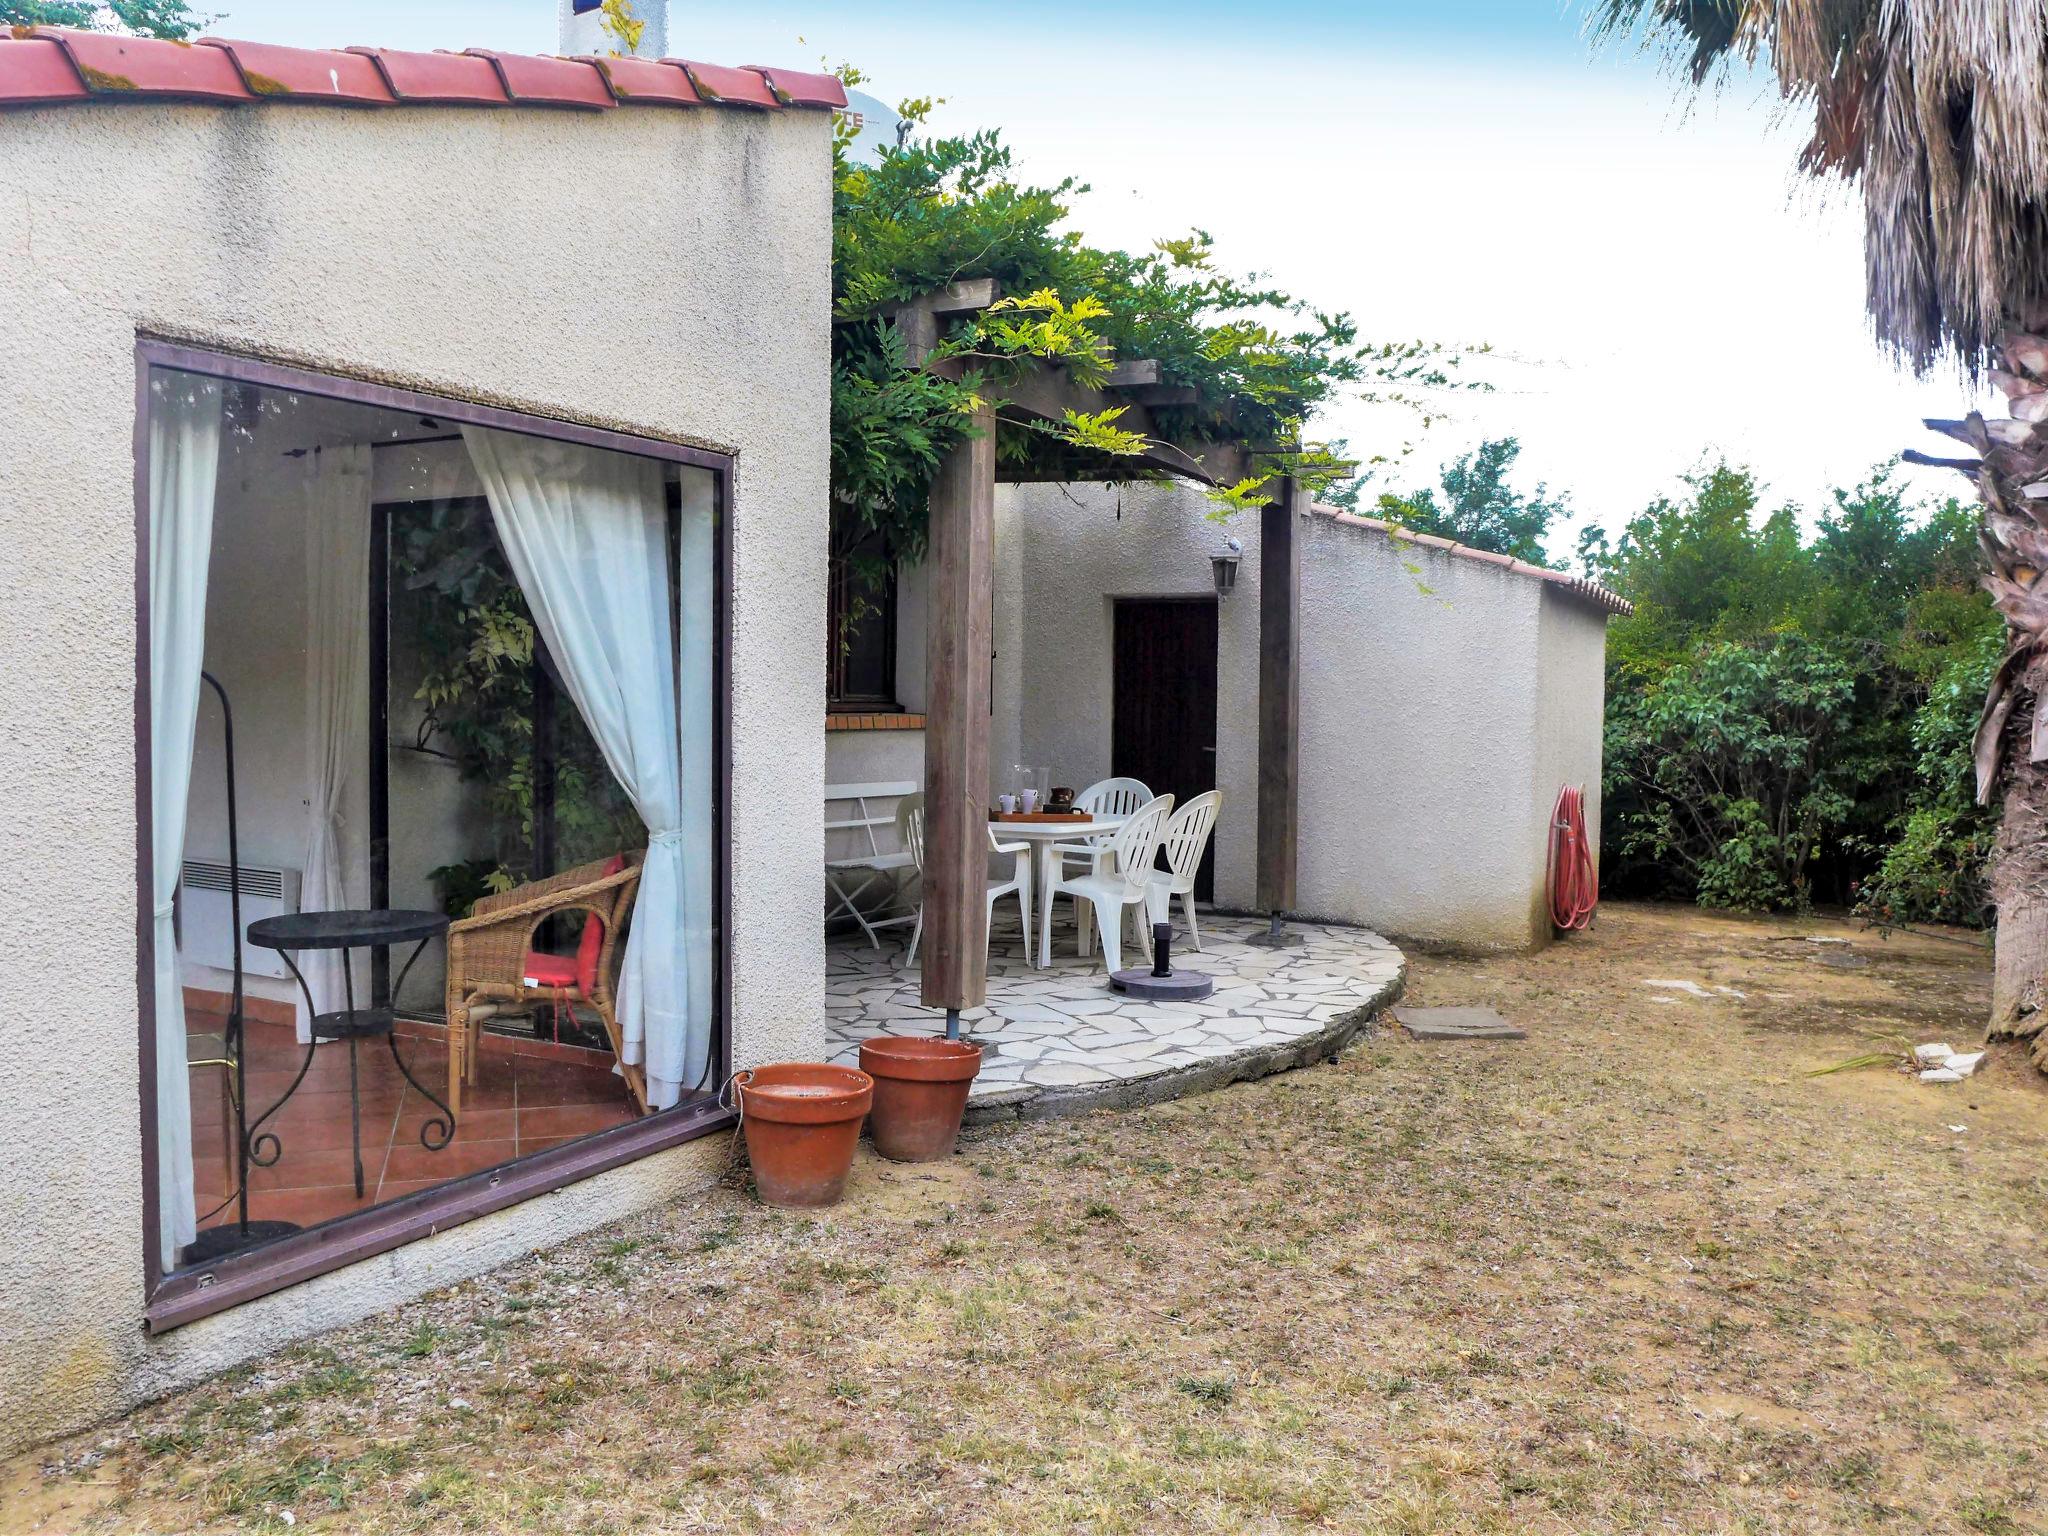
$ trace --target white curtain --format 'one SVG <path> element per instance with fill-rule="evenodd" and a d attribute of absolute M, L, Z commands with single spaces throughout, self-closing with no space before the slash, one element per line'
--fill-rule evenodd
<path fill-rule="evenodd" d="M 150 397 L 149 444 L 152 848 L 160 1250 L 165 1269 L 176 1267 L 180 1250 L 195 1236 L 196 1220 L 191 1137 L 190 1087 L 181 973 L 174 924 L 174 903 L 182 862 L 204 647 L 207 582 L 222 426 L 221 390 L 217 382 L 187 374 L 157 373 Z"/>
<path fill-rule="evenodd" d="M 347 825 L 345 810 L 368 757 L 368 605 L 372 475 L 372 450 L 365 446 L 320 449 L 313 457 L 304 510 L 307 566 L 306 693 L 308 740 L 308 798 L 301 906 L 306 911 L 367 907 L 367 874 L 360 837 Z M 318 1011 L 339 1011 L 345 1000 L 342 951 L 308 951 L 297 957 Z M 303 994 L 297 1001 L 299 1042 L 311 1041 L 311 1020 Z M 360 1003 L 366 979 L 359 956 L 355 980 Z"/>
<path fill-rule="evenodd" d="M 713 744 L 717 583 L 718 574 L 714 476 L 708 470 L 681 468 L 678 561 L 681 654 L 678 658 L 682 803 L 691 819 L 691 838 L 685 842 L 681 907 L 688 1018 L 698 1022 L 685 1063 L 689 1084 L 701 1082 L 707 1067 L 714 1005 L 713 886 L 716 787 Z"/>
<path fill-rule="evenodd" d="M 644 1065 L 650 1104 L 667 1108 L 706 1077 L 712 1015 L 710 948 L 711 793 L 710 632 L 711 533 L 709 500 L 684 519 L 683 568 L 697 596 L 681 607 L 686 664 L 679 669 L 670 588 L 664 465 L 654 460 L 546 439 L 466 426 L 462 431 L 482 480 L 508 560 L 583 720 L 649 830 L 649 843 L 622 971 L 618 1008 L 627 1061 Z M 679 733 L 678 690 L 686 705 Z"/>

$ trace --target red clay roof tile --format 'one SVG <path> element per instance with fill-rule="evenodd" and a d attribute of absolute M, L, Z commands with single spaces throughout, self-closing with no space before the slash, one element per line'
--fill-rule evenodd
<path fill-rule="evenodd" d="M 122 96 L 136 94 L 208 100 L 246 101 L 252 98 L 232 60 L 217 48 L 160 40 L 37 26 L 31 36 L 56 42 L 67 54 L 89 92 L 96 96 Z"/>
<path fill-rule="evenodd" d="M 192 44 L 39 26 L 0 35 L 0 108 L 56 104 L 90 99 L 205 100 L 242 105 L 254 102 L 572 107 L 603 110 L 619 103 L 690 106 L 708 103 L 755 109 L 844 107 L 846 94 L 835 76 L 807 72 L 719 66 L 695 61 L 529 56 L 478 50 L 430 53 L 363 47 L 344 50 L 304 49 L 207 37 Z"/>
<path fill-rule="evenodd" d="M 586 61 L 602 75 L 620 104 L 696 106 L 703 102 L 686 72 L 675 62 L 626 57 L 587 56 Z"/>
<path fill-rule="evenodd" d="M 762 76 L 751 69 L 740 69 L 685 60 L 671 60 L 686 71 L 704 100 L 726 105 L 778 108 L 781 104 Z"/>
<path fill-rule="evenodd" d="M 254 96 L 359 105 L 390 105 L 395 98 L 372 59 L 349 51 L 305 49 L 208 37 L 200 40 L 202 45 L 223 50 L 237 66 L 248 89 Z"/>
<path fill-rule="evenodd" d="M 466 54 L 490 61 L 500 78 L 506 95 L 514 104 L 609 109 L 616 105 L 611 89 L 596 68 L 586 61 L 565 58 L 501 54 L 490 50 L 470 49 Z"/>
<path fill-rule="evenodd" d="M 778 100 L 786 105 L 798 107 L 841 109 L 848 105 L 844 85 L 836 76 L 825 73 L 802 72 L 750 64 L 747 68 L 760 74 Z"/>
<path fill-rule="evenodd" d="M 83 79 L 62 46 L 54 40 L 0 40 L 0 105 L 35 105 L 88 99 L 89 93 Z"/>
<path fill-rule="evenodd" d="M 416 52 L 355 46 L 347 51 L 372 59 L 396 98 L 406 104 L 475 105 L 503 106 L 509 104 L 505 88 L 490 60 L 469 55 L 444 52 Z"/>

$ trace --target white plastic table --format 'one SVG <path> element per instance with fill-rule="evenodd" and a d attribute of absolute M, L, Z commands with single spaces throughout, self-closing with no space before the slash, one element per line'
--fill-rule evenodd
<path fill-rule="evenodd" d="M 1034 907 L 1045 900 L 1045 894 L 1051 883 L 1055 844 L 1111 835 L 1130 818 L 1118 816 L 1098 816 L 1087 822 L 1073 821 L 1047 822 L 989 821 L 989 829 L 998 843 L 1026 842 L 1031 845 L 1033 860 L 1033 889 Z M 1049 968 L 1050 956 L 1042 952 L 1036 958 L 1036 968 Z M 1038 921 L 1038 912 L 1035 908 L 1026 918 L 1029 923 Z"/>

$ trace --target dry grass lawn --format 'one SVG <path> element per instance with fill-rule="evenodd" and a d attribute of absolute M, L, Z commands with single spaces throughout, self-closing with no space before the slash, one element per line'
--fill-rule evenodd
<path fill-rule="evenodd" d="M 2048 1092 L 2017 1062 L 1948 1088 L 1881 1071 L 1806 1077 L 1886 1031 L 1972 1040 L 1989 996 L 1984 955 L 1958 944 L 1827 924 L 1742 922 L 1675 908 L 1610 907 L 1594 932 L 1529 958 L 1414 960 L 1411 1002 L 1492 1002 L 1532 1028 L 1528 1042 L 1423 1046 L 1381 1031 L 1331 1065 L 1149 1110 L 983 1132 L 939 1171 L 862 1166 L 856 1196 L 819 1220 L 768 1211 L 735 1187 L 599 1234 L 174 1398 L 10 1469 L 0 1484 L 0 1528 L 85 1531 L 958 1532 L 2024 1532 L 2048 1529 Z M 1643 977 L 1694 979 L 1747 997 L 1660 1002 Z M 1824 965 L 1814 932 L 1852 936 L 1862 967 Z"/>

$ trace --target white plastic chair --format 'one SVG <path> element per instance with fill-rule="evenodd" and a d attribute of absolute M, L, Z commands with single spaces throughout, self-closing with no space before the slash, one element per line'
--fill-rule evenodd
<path fill-rule="evenodd" d="M 992 854 L 1015 856 L 1014 872 L 1008 880 L 991 880 L 987 894 L 988 927 L 992 944 L 993 912 L 999 898 L 1014 893 L 1019 898 L 1025 962 L 1031 964 L 1032 861 L 1030 845 L 1026 842 L 998 843 L 992 828 L 987 833 Z M 904 797 L 897 808 L 898 833 L 921 879 L 924 867 L 924 794 L 916 793 Z M 921 895 L 905 964 L 914 963 L 922 934 L 923 903 Z"/>
<path fill-rule="evenodd" d="M 1176 811 L 1163 832 L 1162 843 L 1167 870 L 1153 870 L 1148 881 L 1148 915 L 1153 924 L 1170 921 L 1172 897 L 1181 896 L 1193 950 L 1201 953 L 1202 947 L 1197 920 L 1194 893 L 1196 877 L 1222 804 L 1221 792 L 1214 790 L 1193 797 Z"/>
<path fill-rule="evenodd" d="M 1143 782 L 1132 778 L 1108 778 L 1091 785 L 1075 797 L 1074 808 L 1099 817 L 1128 817 L 1153 800 L 1153 793 Z M 1087 860 L 1093 873 L 1105 873 L 1111 834 L 1098 834 L 1092 837 L 1083 829 L 1077 828 L 1075 841 L 1058 843 L 1053 846 L 1049 861 L 1057 868 L 1070 856 Z"/>
<path fill-rule="evenodd" d="M 1050 963 L 1052 910 L 1056 897 L 1063 892 L 1074 897 L 1080 954 L 1090 954 L 1089 911 L 1091 907 L 1109 971 L 1121 970 L 1121 938 L 1126 916 L 1134 907 L 1143 911 L 1147 902 L 1150 876 L 1173 800 L 1170 795 L 1156 798 L 1133 812 L 1105 847 L 1103 868 L 1091 867 L 1084 873 L 1069 875 L 1062 860 L 1053 861 L 1050 884 L 1042 894 L 1039 909 L 1041 955 Z M 1092 859 L 1096 850 L 1086 850 Z"/>

